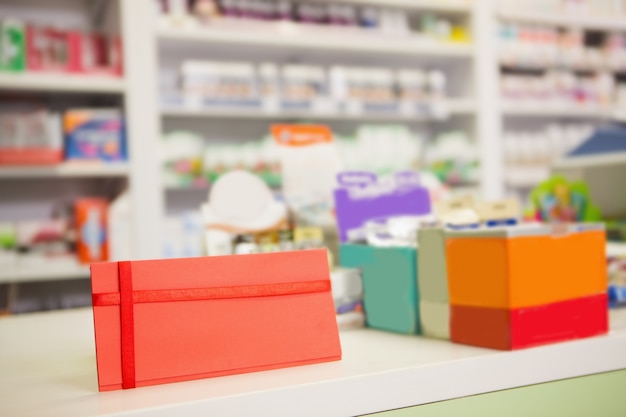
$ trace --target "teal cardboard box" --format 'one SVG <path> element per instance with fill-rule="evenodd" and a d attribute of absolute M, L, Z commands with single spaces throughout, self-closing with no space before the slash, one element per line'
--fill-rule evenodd
<path fill-rule="evenodd" d="M 341 244 L 340 249 L 340 262 L 342 267 L 359 268 L 362 272 L 364 295 L 364 308 L 368 327 L 407 334 L 420 334 L 420 322 L 418 301 L 417 274 L 417 250 L 413 247 L 378 247 L 354 244 Z"/>

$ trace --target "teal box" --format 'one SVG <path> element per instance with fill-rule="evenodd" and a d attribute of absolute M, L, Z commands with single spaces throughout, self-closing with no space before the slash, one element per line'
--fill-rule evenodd
<path fill-rule="evenodd" d="M 340 249 L 340 266 L 351 268 L 359 268 L 362 273 L 364 293 L 364 307 L 368 327 L 407 334 L 420 334 L 419 300 L 417 284 L 417 249 L 412 247 L 377 247 L 354 244 L 341 244 Z"/>

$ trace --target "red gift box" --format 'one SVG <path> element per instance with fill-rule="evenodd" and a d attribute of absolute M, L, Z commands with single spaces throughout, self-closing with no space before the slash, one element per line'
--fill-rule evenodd
<path fill-rule="evenodd" d="M 230 256 L 159 260 L 98 263 L 91 265 L 91 276 L 99 390 L 104 391 L 324 362 L 342 359 L 331 289 L 326 250 L 315 250 Z"/>

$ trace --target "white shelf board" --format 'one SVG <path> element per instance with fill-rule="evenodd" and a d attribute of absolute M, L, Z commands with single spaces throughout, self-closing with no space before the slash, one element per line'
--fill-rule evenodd
<path fill-rule="evenodd" d="M 516 106 L 506 105 L 502 107 L 502 114 L 507 117 L 525 117 L 548 118 L 587 118 L 610 119 L 613 114 L 612 108 L 598 107 L 570 106 L 554 106 L 538 103 L 532 106 L 528 105 L 520 106 Z"/>
<path fill-rule="evenodd" d="M 396 121 L 403 121 L 407 122 L 424 120 L 429 121 L 446 120 L 436 118 L 426 115 L 408 115 L 385 113 L 365 112 L 361 114 L 332 113 L 312 112 L 311 111 L 295 112 L 286 111 L 282 112 L 266 112 L 259 109 L 206 108 L 202 109 L 166 107 L 161 110 L 162 116 L 172 118 L 222 118 L 245 119 L 273 120 L 280 119 L 337 120 L 349 120 L 364 121 L 373 120 Z M 446 106 L 450 115 L 474 114 L 475 110 L 475 104 L 473 100 L 456 99 L 446 101 Z"/>
<path fill-rule="evenodd" d="M 626 152 L 614 152 L 602 154 L 583 156 L 573 156 L 559 159 L 553 164 L 553 168 L 555 169 L 586 168 L 600 166 L 619 165 L 626 164 Z"/>
<path fill-rule="evenodd" d="M 498 10 L 497 15 L 500 19 L 538 25 L 558 26 L 563 27 L 592 30 L 609 31 L 621 31 L 626 30 L 626 16 L 605 16 L 583 15 L 577 15 L 560 12 L 550 13 L 551 14 L 539 12 L 508 10 Z"/>
<path fill-rule="evenodd" d="M 160 40 L 170 42 L 217 44 L 225 46 L 241 46 L 265 48 L 276 48 L 300 50 L 314 50 L 344 52 L 351 52 L 380 55 L 394 55 L 463 58 L 472 57 L 473 49 L 471 44 L 452 43 L 404 38 L 387 37 L 373 34 L 357 36 L 355 32 L 343 33 L 338 30 L 323 30 L 309 31 L 299 28 L 297 24 L 257 24 L 248 30 L 231 28 L 213 27 L 157 28 L 157 35 Z"/>
<path fill-rule="evenodd" d="M 471 10 L 471 2 L 468 0 L 342 0 L 342 4 L 362 5 L 371 6 L 390 7 L 399 8 L 407 10 L 413 9 L 422 10 L 427 10 L 443 12 L 450 12 L 469 13 Z M 325 0 L 317 0 L 321 2 Z"/>
<path fill-rule="evenodd" d="M 59 280 L 88 278 L 90 275 L 89 266 L 71 262 L 62 262 L 58 264 L 45 262 L 40 264 L 26 265 L 19 265 L 13 269 L 3 268 L 0 272 L 0 283 L 9 283 L 32 282 L 50 281 Z"/>
<path fill-rule="evenodd" d="M 75 163 L 69 162 L 51 166 L 4 166 L 0 165 L 0 179 L 38 178 L 65 177 L 119 177 L 126 176 L 129 171 L 128 165 L 124 163 L 91 163 L 87 162 L 83 163 Z"/>
<path fill-rule="evenodd" d="M 48 91 L 98 93 L 123 93 L 125 89 L 125 83 L 124 78 L 111 76 L 86 75 L 51 73 L 15 72 L 0 72 L 0 90 Z"/>
<path fill-rule="evenodd" d="M 97 392 L 93 321 L 90 308 L 0 318 L 0 384 L 3 388 L 3 399 L 0 403 L 0 415 L 32 417 L 58 415 L 66 417 L 83 416 L 168 416 L 172 415 L 267 416 L 337 416 L 358 415 L 439 401 L 626 368 L 626 310 L 611 312 L 612 330 L 609 335 L 511 352 L 482 349 L 414 336 L 399 335 L 367 329 L 346 331 L 341 334 L 343 360 L 336 362 L 103 393 Z"/>

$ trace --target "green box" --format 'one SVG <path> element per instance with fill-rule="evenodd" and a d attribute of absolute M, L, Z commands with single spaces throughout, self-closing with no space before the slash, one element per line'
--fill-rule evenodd
<path fill-rule="evenodd" d="M 354 244 L 341 244 L 339 253 L 341 266 L 360 269 L 362 273 L 364 293 L 364 307 L 368 327 L 400 333 L 409 334 L 420 334 L 419 300 L 417 284 L 417 249 L 413 247 L 378 247 Z"/>
<path fill-rule="evenodd" d="M 26 66 L 25 51 L 25 28 L 23 23 L 10 18 L 0 19 L 0 70 L 5 71 L 24 71 Z"/>

